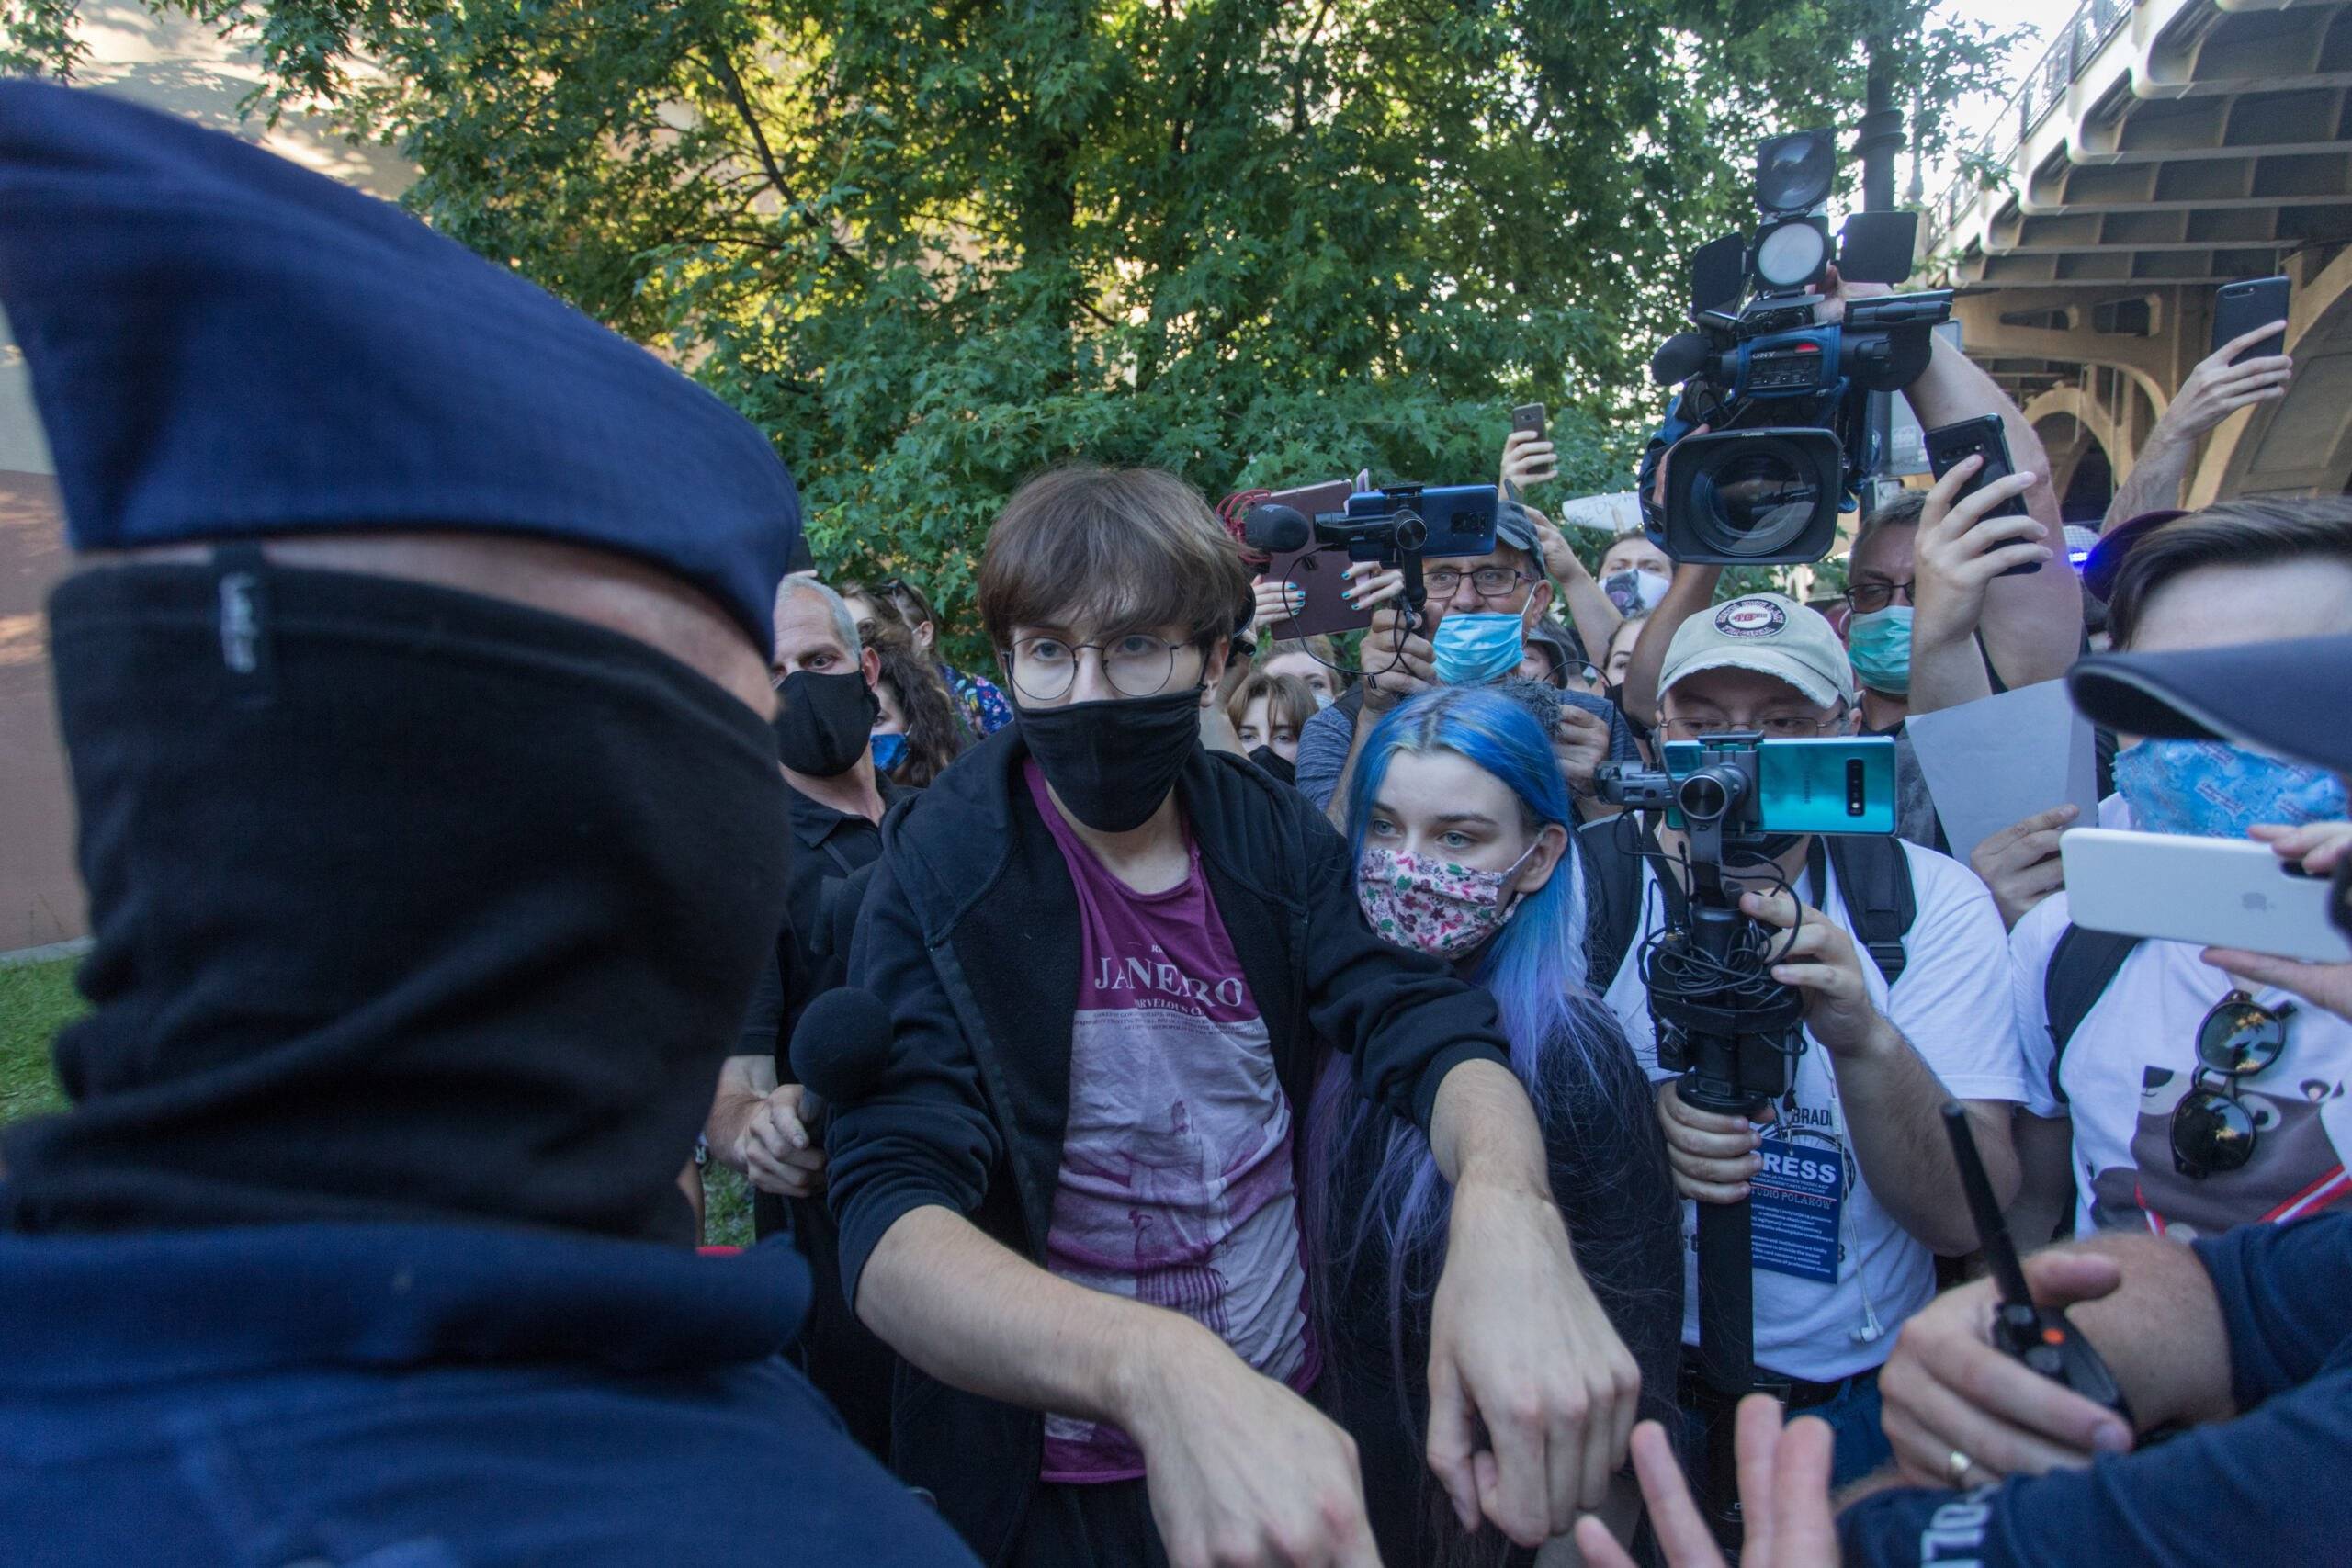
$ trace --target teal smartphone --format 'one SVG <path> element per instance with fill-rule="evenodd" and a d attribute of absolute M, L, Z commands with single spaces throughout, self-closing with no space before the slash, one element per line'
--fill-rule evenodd
<path fill-rule="evenodd" d="M 1885 737 L 1833 737 L 1814 739 L 1768 739 L 1756 747 L 1756 819 L 1744 829 L 1757 832 L 1893 834 L 1898 823 L 1894 740 Z M 1667 773 L 1679 779 L 1700 767 L 1701 741 L 1668 741 L 1663 748 Z M 1668 825 L 1680 829 L 1679 812 L 1668 811 Z"/>

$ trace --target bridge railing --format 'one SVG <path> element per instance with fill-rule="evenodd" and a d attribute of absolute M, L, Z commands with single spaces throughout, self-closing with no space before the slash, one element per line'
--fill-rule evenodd
<path fill-rule="evenodd" d="M 2023 77 L 1992 126 L 1967 152 L 1963 166 L 1931 209 L 1937 241 L 1951 231 L 1964 210 L 1983 188 L 1980 175 L 1966 164 L 2008 163 L 2017 150 L 2065 97 L 2068 87 L 2131 17 L 2134 0 L 2085 0 L 2055 37 L 2037 65 Z"/>

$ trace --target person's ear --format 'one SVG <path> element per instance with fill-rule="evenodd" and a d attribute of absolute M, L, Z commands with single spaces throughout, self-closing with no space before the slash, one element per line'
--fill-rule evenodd
<path fill-rule="evenodd" d="M 863 649 L 860 658 L 860 668 L 869 690 L 879 690 L 881 664 L 877 649 L 869 647 Z"/>
<path fill-rule="evenodd" d="M 932 651 L 936 637 L 935 626 L 931 621 L 925 620 L 916 624 L 912 629 L 914 639 L 920 650 L 927 656 Z"/>
<path fill-rule="evenodd" d="M 1544 826 L 1519 874 L 1515 890 L 1521 897 L 1532 897 L 1546 886 L 1559 867 L 1568 849 L 1567 832 L 1563 825 L 1548 822 Z"/>
<path fill-rule="evenodd" d="M 1229 637 L 1220 636 L 1209 646 L 1205 656 L 1202 679 L 1204 686 L 1213 694 L 1221 682 L 1231 655 L 1232 645 Z"/>
<path fill-rule="evenodd" d="M 1540 581 L 1532 587 L 1522 617 L 1524 629 L 1531 632 L 1541 623 L 1552 602 L 1553 589 L 1548 580 Z"/>
<path fill-rule="evenodd" d="M 1859 734 L 1862 727 L 1863 716 L 1860 704 L 1858 700 L 1846 705 L 1838 732 L 1849 736 Z"/>

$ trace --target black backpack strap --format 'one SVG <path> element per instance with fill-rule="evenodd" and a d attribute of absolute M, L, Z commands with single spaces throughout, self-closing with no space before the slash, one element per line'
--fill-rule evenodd
<path fill-rule="evenodd" d="M 2142 939 L 2135 936 L 2090 931 L 2069 923 L 2053 946 L 2045 969 L 2043 990 L 2047 1028 L 2054 1045 L 2049 1069 L 2049 1084 L 2053 1096 L 2062 1105 L 2067 1100 L 2059 1082 L 2060 1063 L 2070 1040 Z"/>
<path fill-rule="evenodd" d="M 1577 852 L 1585 872 L 1586 921 L 1585 943 L 1587 985 L 1597 996 L 1607 989 L 1640 933 L 1641 859 L 1627 847 L 1623 818 L 1607 818 L 1582 825 L 1577 834 Z M 1645 829 L 1644 840 L 1654 848 L 1655 834 Z"/>
<path fill-rule="evenodd" d="M 1904 972 L 1907 960 L 1905 941 L 1917 913 L 1909 860 L 1899 840 L 1879 836 L 1816 835 L 1808 860 L 1818 900 L 1823 857 L 1833 867 L 1852 931 L 1875 963 L 1891 989 Z"/>

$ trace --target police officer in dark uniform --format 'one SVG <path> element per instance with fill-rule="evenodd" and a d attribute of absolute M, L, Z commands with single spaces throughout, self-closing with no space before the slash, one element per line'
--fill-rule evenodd
<path fill-rule="evenodd" d="M 0 1509 L 12 1555 L 45 1563 L 968 1562 L 956 1538 L 842 1433 L 834 1415 L 780 1356 L 808 1301 L 807 1269 L 788 1247 L 700 1258 L 679 1179 L 784 902 L 785 819 L 766 677 L 772 599 L 798 525 L 793 486 L 762 434 L 668 367 L 382 203 L 236 141 L 91 93 L 0 84 L 0 299 L 27 354 L 82 568 L 52 594 L 49 620 L 96 943 L 79 978 L 94 1010 L 56 1043 L 70 1109 L 0 1138 Z"/>

